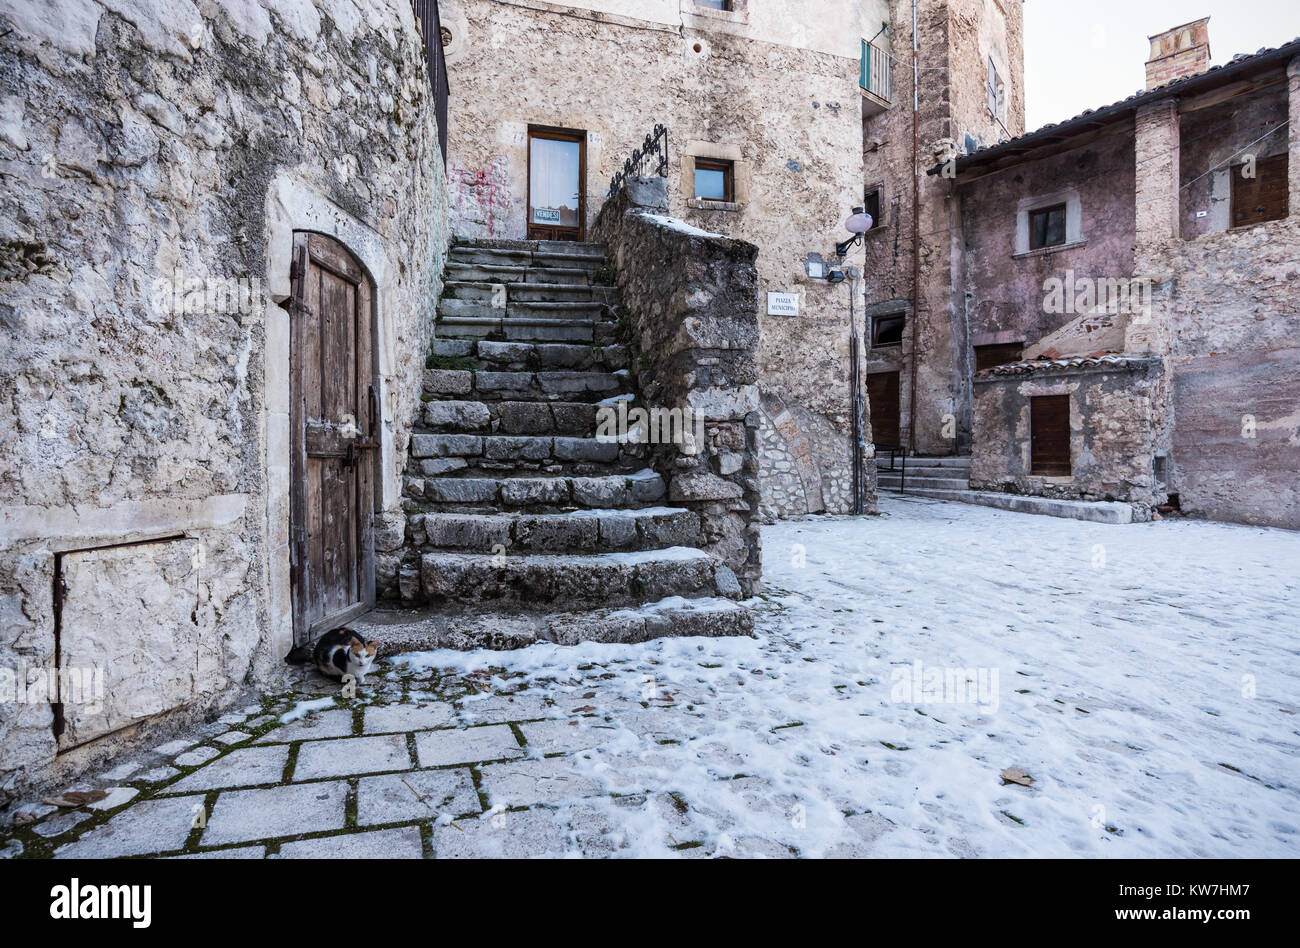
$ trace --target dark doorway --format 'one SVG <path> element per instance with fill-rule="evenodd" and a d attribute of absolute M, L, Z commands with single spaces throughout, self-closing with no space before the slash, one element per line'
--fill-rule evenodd
<path fill-rule="evenodd" d="M 867 374 L 866 378 L 873 443 L 877 445 L 900 446 L 900 372 L 895 372 Z"/>
<path fill-rule="evenodd" d="M 294 639 L 299 644 L 371 608 L 375 600 L 372 520 L 380 425 L 372 323 L 372 288 L 358 260 L 337 241 L 319 234 L 295 234 L 291 315 L 291 500 L 290 509 Z"/>
<path fill-rule="evenodd" d="M 527 239 L 582 241 L 585 233 L 585 200 L 584 185 L 586 174 L 586 132 L 555 129 L 529 128 L 529 178 L 527 212 Z"/>
<path fill-rule="evenodd" d="M 1031 397 L 1031 474 L 1051 476 L 1069 476 L 1071 472 L 1070 437 L 1070 411 L 1068 394 Z"/>

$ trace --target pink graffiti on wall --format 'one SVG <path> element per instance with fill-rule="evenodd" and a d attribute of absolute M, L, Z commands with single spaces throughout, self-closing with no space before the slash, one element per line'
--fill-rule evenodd
<path fill-rule="evenodd" d="M 498 154 L 486 166 L 476 169 L 464 168 L 454 161 L 449 163 L 448 172 L 450 207 L 453 233 L 467 237 L 497 237 L 498 221 L 507 218 L 510 204 L 505 157 Z"/>

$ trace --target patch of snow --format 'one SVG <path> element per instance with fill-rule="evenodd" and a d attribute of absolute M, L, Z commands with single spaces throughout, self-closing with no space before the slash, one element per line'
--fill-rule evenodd
<path fill-rule="evenodd" d="M 645 218 L 659 225 L 680 233 L 697 237 L 726 239 L 726 235 L 705 231 L 679 219 L 663 215 L 655 215 L 645 214 Z"/>
<path fill-rule="evenodd" d="M 299 702 L 292 708 L 279 717 L 280 724 L 287 724 L 302 718 L 313 711 L 334 707 L 336 703 L 332 696 L 317 699 L 313 699 Z"/>

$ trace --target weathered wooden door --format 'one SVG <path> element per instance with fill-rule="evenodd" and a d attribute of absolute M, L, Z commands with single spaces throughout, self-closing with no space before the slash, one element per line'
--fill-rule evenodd
<path fill-rule="evenodd" d="M 295 643 L 302 643 L 372 607 L 375 599 L 372 521 L 380 429 L 371 312 L 372 289 L 359 262 L 338 242 L 317 233 L 295 234 L 291 306 L 291 552 Z"/>
<path fill-rule="evenodd" d="M 873 441 L 875 445 L 888 446 L 900 446 L 900 372 L 886 372 L 869 374 L 866 378 Z"/>
<path fill-rule="evenodd" d="M 1031 454 L 1031 474 L 1051 476 L 1067 476 L 1071 474 L 1070 413 L 1069 395 L 1032 396 L 1030 400 Z"/>

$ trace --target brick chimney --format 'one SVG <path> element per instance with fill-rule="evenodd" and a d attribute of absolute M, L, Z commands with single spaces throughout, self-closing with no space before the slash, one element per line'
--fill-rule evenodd
<path fill-rule="evenodd" d="M 1149 37 L 1151 44 L 1150 58 L 1146 63 L 1146 88 L 1149 89 L 1206 71 L 1210 64 L 1210 52 L 1208 36 L 1208 16 Z"/>

